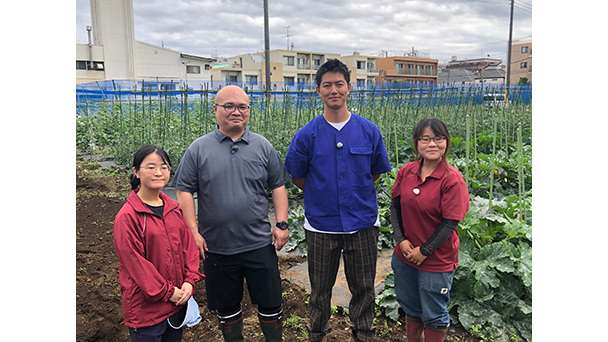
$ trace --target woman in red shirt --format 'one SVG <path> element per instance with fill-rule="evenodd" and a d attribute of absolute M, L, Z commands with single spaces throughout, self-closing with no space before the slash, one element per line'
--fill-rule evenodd
<path fill-rule="evenodd" d="M 169 325 L 168 318 L 172 318 L 172 324 L 176 317 L 180 317 L 176 322 L 182 322 L 187 310 L 187 304 L 195 288 L 195 283 L 204 279 L 204 275 L 199 273 L 199 252 L 191 232 L 184 219 L 177 203 L 159 190 L 169 182 L 171 166 L 169 157 L 165 151 L 154 145 L 145 145 L 134 156 L 131 183 L 132 190 L 125 204 L 117 214 L 114 225 L 114 243 L 119 262 L 119 274 L 125 324 L 129 329 L 132 341 L 182 341 L 182 328 L 180 323 Z M 180 329 L 173 329 L 177 325 Z"/>
<path fill-rule="evenodd" d="M 460 172 L 448 163 L 446 157 L 450 147 L 450 136 L 446 125 L 440 119 L 424 119 L 419 122 L 414 131 L 413 142 L 417 160 L 403 165 L 399 171 L 391 195 L 391 220 L 397 244 L 392 257 L 392 267 L 394 271 L 396 296 L 406 315 L 406 332 L 409 340 L 418 341 L 424 331 L 425 342 L 444 341 L 450 321 L 447 309 L 447 304 L 455 270 L 458 264 L 458 255 L 459 241 L 457 228 L 459 221 L 463 219 L 469 207 L 469 196 L 467 187 Z"/>

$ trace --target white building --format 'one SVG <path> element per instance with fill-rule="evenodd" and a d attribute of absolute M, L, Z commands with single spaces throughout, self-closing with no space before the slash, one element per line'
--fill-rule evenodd
<path fill-rule="evenodd" d="M 174 50 L 135 40 L 134 27 L 133 4 L 132 0 L 90 0 L 92 26 L 86 28 L 89 32 L 89 44 L 76 44 L 76 84 L 108 80 L 152 80 L 160 82 L 171 80 L 180 80 L 187 82 L 201 80 L 210 81 L 211 62 L 215 59 L 184 54 Z"/>

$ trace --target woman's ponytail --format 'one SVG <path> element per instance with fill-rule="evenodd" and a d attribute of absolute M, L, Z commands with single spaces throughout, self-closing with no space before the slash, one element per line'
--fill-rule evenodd
<path fill-rule="evenodd" d="M 140 179 L 134 174 L 130 174 L 129 179 L 131 185 L 131 189 L 134 190 L 138 188 L 140 184 Z"/>

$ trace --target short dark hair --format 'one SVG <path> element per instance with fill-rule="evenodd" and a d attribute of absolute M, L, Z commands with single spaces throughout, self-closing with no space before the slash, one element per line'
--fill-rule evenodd
<path fill-rule="evenodd" d="M 430 128 L 433 133 L 438 136 L 446 136 L 446 147 L 445 156 L 446 158 L 450 148 L 451 143 L 450 134 L 447 125 L 441 120 L 437 118 L 423 118 L 417 125 L 414 130 L 413 136 L 414 148 L 415 154 L 417 158 L 420 158 L 417 147 L 417 144 L 419 137 L 420 139 L 425 128 Z"/>
<path fill-rule="evenodd" d="M 150 144 L 142 147 L 135 153 L 132 167 L 139 171 L 142 161 L 149 155 L 153 153 L 158 154 L 163 161 L 170 166 L 172 166 L 169 156 L 166 151 L 159 147 L 155 145 Z M 140 184 L 140 180 L 134 174 L 130 174 L 130 182 L 132 190 L 136 189 Z"/>
<path fill-rule="evenodd" d="M 447 125 L 441 120 L 437 118 L 423 118 L 417 125 L 414 130 L 413 137 L 414 149 L 416 160 L 422 160 L 421 156 L 418 150 L 418 139 L 422 137 L 423 132 L 426 128 L 430 128 L 433 133 L 437 136 L 446 136 L 446 149 L 441 162 L 445 165 L 447 173 L 445 174 L 448 175 L 449 173 L 449 169 L 447 159 L 451 144 L 451 140 L 449 131 Z"/>
<path fill-rule="evenodd" d="M 321 65 L 317 71 L 315 79 L 317 86 L 321 85 L 322 76 L 328 72 L 339 72 L 343 74 L 345 79 L 347 83 L 350 83 L 350 72 L 347 67 L 344 63 L 337 59 L 331 59 Z"/>

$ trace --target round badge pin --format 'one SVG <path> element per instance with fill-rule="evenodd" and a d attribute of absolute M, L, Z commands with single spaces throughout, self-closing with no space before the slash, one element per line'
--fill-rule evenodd
<path fill-rule="evenodd" d="M 417 195 L 421 192 L 420 191 L 418 188 L 414 188 L 413 191 L 414 194 Z"/>

